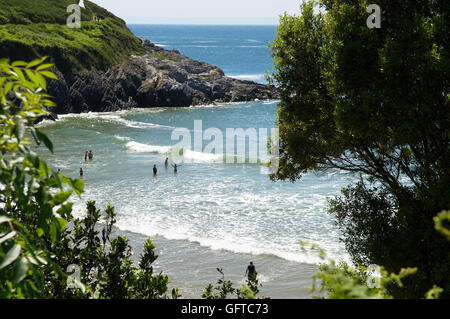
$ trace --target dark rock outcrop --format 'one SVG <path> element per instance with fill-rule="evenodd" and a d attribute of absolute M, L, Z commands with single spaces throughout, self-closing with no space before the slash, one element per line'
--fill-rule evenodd
<path fill-rule="evenodd" d="M 210 104 L 216 102 L 232 102 L 251 101 L 257 99 L 275 99 L 279 97 L 275 87 L 248 81 L 242 81 L 227 77 L 219 67 L 203 62 L 196 61 L 182 55 L 177 50 L 167 51 L 146 40 L 141 41 L 148 54 L 141 56 L 131 56 L 127 61 L 104 72 L 98 71 L 87 71 L 62 74 L 59 70 L 55 71 L 60 81 L 51 80 L 48 85 L 49 91 L 57 104 L 56 113 L 76 113 L 92 111 L 115 111 L 139 107 L 145 108 L 154 107 L 181 107 L 193 105 Z"/>

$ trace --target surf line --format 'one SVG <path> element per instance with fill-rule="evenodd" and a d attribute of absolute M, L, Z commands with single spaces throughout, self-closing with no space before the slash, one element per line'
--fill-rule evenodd
<path fill-rule="evenodd" d="M 227 164 L 233 164 L 237 158 L 237 163 L 245 163 L 246 156 L 246 144 L 247 137 L 249 143 L 250 163 L 257 163 L 258 158 L 262 158 L 264 154 L 269 155 L 270 159 L 269 174 L 273 174 L 277 172 L 279 167 L 279 132 L 277 127 L 269 129 L 272 133 L 270 137 L 270 154 L 268 154 L 268 140 L 267 128 L 248 128 L 245 130 L 242 128 L 226 128 L 226 150 L 225 155 Z M 223 131 L 217 128 L 209 128 L 203 132 L 202 120 L 194 120 L 194 135 L 192 140 L 191 130 L 184 128 L 178 128 L 172 131 L 171 140 L 179 142 L 172 148 L 172 161 L 178 164 L 182 162 L 182 157 L 178 150 L 193 150 L 198 153 L 217 154 L 223 154 L 224 146 Z M 238 144 L 236 148 L 235 139 L 246 142 Z M 210 141 L 203 149 L 203 140 Z M 234 153 L 237 148 L 237 154 Z"/>

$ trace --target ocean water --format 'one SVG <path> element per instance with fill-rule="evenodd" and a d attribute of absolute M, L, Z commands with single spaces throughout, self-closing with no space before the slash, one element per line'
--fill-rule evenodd
<path fill-rule="evenodd" d="M 335 172 L 327 174 L 307 174 L 299 182 L 272 182 L 264 173 L 264 153 L 256 154 L 260 161 L 251 164 L 252 148 L 258 142 L 253 138 L 236 139 L 236 145 L 245 147 L 244 163 L 226 163 L 222 152 L 208 154 L 195 149 L 176 147 L 179 140 L 172 137 L 174 130 L 182 128 L 191 135 L 191 146 L 194 135 L 201 136 L 209 127 L 223 133 L 224 147 L 227 128 L 267 130 L 268 135 L 274 126 L 278 101 L 256 101 L 248 103 L 236 103 L 184 108 L 158 108 L 138 109 L 113 113 L 64 114 L 57 122 L 44 122 L 40 125 L 53 141 L 56 152 L 52 155 L 42 150 L 42 154 L 55 167 L 68 176 L 77 177 L 80 167 L 84 170 L 85 191 L 81 199 L 73 197 L 75 215 L 82 215 L 87 200 L 95 200 L 98 208 L 105 208 L 108 202 L 116 207 L 118 228 L 131 238 L 137 255 L 146 237 L 150 236 L 155 239 L 159 256 L 157 267 L 171 278 L 173 286 L 180 287 L 184 297 L 200 297 L 202 288 L 217 278 L 216 268 L 221 266 L 230 277 L 240 283 L 249 260 L 254 261 L 263 283 L 262 293 L 273 298 L 307 298 L 310 278 L 320 260 L 316 255 L 303 253 L 300 246 L 301 240 L 319 244 L 331 258 L 347 259 L 347 255 L 339 239 L 339 232 L 333 224 L 333 217 L 326 213 L 327 197 L 338 195 L 341 188 L 352 182 L 352 177 Z M 136 35 L 145 37 L 155 43 L 180 50 L 185 55 L 223 67 L 227 75 L 264 81 L 262 74 L 272 67 L 266 43 L 274 38 L 275 27 L 259 26 L 135 26 L 129 26 Z M 181 164 L 177 175 L 171 167 L 166 171 L 163 164 L 166 157 Z M 94 150 L 94 161 L 84 162 L 85 150 Z M 158 175 L 154 177 L 152 171 L 153 165 L 157 165 Z M 202 131 L 195 123 L 202 120 Z M 201 147 L 205 147 L 210 140 L 203 140 Z"/>
<path fill-rule="evenodd" d="M 177 25 L 129 25 L 130 30 L 139 37 L 143 37 L 148 39 L 159 46 L 169 50 L 174 49 L 191 58 L 206 62 L 221 67 L 226 75 L 240 79 L 253 81 L 261 83 L 265 82 L 264 75 L 273 68 L 273 64 L 269 53 L 268 42 L 273 40 L 276 34 L 276 26 L 233 26 Z"/>

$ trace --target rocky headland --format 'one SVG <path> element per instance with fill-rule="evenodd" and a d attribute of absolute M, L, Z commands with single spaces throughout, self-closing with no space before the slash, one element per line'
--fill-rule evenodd
<path fill-rule="evenodd" d="M 278 95 L 275 87 L 248 81 L 237 80 L 226 76 L 219 67 L 191 59 L 174 50 L 169 51 L 159 47 L 147 40 L 141 39 L 147 54 L 130 56 L 128 60 L 105 71 L 87 71 L 63 73 L 55 69 L 60 81 L 53 80 L 48 84 L 49 92 L 57 104 L 56 113 L 70 113 L 114 111 L 133 108 L 168 107 L 184 107 L 194 105 L 212 104 L 216 102 L 234 102 L 251 101 L 257 99 L 277 99 Z"/>
<path fill-rule="evenodd" d="M 81 28 L 68 28 L 66 24 L 67 8 L 74 0 L 26 0 L 16 1 L 0 0 L 0 58 L 8 58 L 12 61 L 29 61 L 48 55 L 48 62 L 54 64 L 53 71 L 60 80 L 50 80 L 48 84 L 48 93 L 54 97 L 57 107 L 52 110 L 55 114 L 90 112 L 115 111 L 132 108 L 169 107 L 181 107 L 218 102 L 250 101 L 256 99 L 277 99 L 278 95 L 274 87 L 247 81 L 242 81 L 227 77 L 219 67 L 191 59 L 174 50 L 169 51 L 159 47 L 144 39 L 137 38 L 128 28 L 123 20 L 89 0 L 84 1 L 85 7 L 81 9 Z"/>

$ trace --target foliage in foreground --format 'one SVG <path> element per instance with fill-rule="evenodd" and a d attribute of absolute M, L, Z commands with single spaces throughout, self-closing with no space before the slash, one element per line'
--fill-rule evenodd
<path fill-rule="evenodd" d="M 366 267 L 359 265 L 355 266 L 351 266 L 344 262 L 337 262 L 331 259 L 327 260 L 325 252 L 316 245 L 312 244 L 309 248 L 313 251 L 318 251 L 318 255 L 324 262 L 319 267 L 319 272 L 313 275 L 313 284 L 311 289 L 311 293 L 325 294 L 328 299 L 390 299 L 394 298 L 390 292 L 394 286 L 398 290 L 404 289 L 404 280 L 417 272 L 418 268 L 402 268 L 398 274 L 390 273 L 383 267 Z M 444 225 L 450 225 L 450 211 L 444 211 L 434 218 L 435 228 L 437 232 L 445 237 L 450 241 L 450 227 Z M 422 298 L 431 299 L 437 299 L 445 290 L 435 285 L 430 285 L 429 289 Z M 306 253 L 308 244 L 302 242 L 302 248 Z"/>
<path fill-rule="evenodd" d="M 53 152 L 53 144 L 43 132 L 34 126 L 35 121 L 48 114 L 47 107 L 54 106 L 46 92 L 45 77 L 56 79 L 55 75 L 47 70 L 53 65 L 44 63 L 44 59 L 27 62 L 15 62 L 11 64 L 3 58 L 0 62 L 0 247 L 0 298 L 167 298 L 167 276 L 153 274 L 152 263 L 157 259 L 151 239 L 147 240 L 138 267 L 132 266 L 131 250 L 125 237 L 112 238 L 111 234 L 115 219 L 114 209 L 109 205 L 105 213 L 106 225 L 99 230 L 100 213 L 92 202 L 87 203 L 87 215 L 81 219 L 75 219 L 72 215 L 72 203 L 68 201 L 73 192 L 80 196 L 85 186 L 80 179 L 71 179 L 51 169 L 30 147 L 29 135 L 39 145 Z M 178 297 L 178 292 L 174 290 L 171 297 Z M 81 280 L 72 280 L 79 274 Z M 66 273 L 75 271 L 71 277 Z"/>
<path fill-rule="evenodd" d="M 450 209 L 450 85 L 448 71 L 450 67 L 450 8 L 448 0 L 404 1 L 380 0 L 382 25 L 380 29 L 367 27 L 369 1 L 320 0 L 303 2 L 300 16 L 282 15 L 276 38 L 271 47 L 275 68 L 272 80 L 279 88 L 281 96 L 277 120 L 280 131 L 280 169 L 271 179 L 298 181 L 307 171 L 328 170 L 350 172 L 361 181 L 346 188 L 341 196 L 331 201 L 329 212 L 334 215 L 342 234 L 342 239 L 354 263 L 367 267 L 371 264 L 383 265 L 389 273 L 397 273 L 404 267 L 418 267 L 417 272 L 403 279 L 404 288 L 389 287 L 390 293 L 396 298 L 422 298 L 433 283 L 443 288 L 442 298 L 450 298 L 450 242 L 435 232 L 433 218 L 439 212 Z M 319 3 L 321 10 L 316 10 Z"/>
<path fill-rule="evenodd" d="M 207 287 L 206 286 L 201 298 L 208 299 L 229 299 L 234 297 L 234 296 L 238 299 L 256 299 L 259 292 L 259 288 L 261 285 L 258 280 L 257 275 L 247 277 L 246 282 L 240 289 L 234 288 L 232 282 L 228 280 L 225 280 L 225 275 L 223 269 L 217 268 L 217 270 L 221 275 L 219 278 L 215 287 L 211 283 Z"/>

